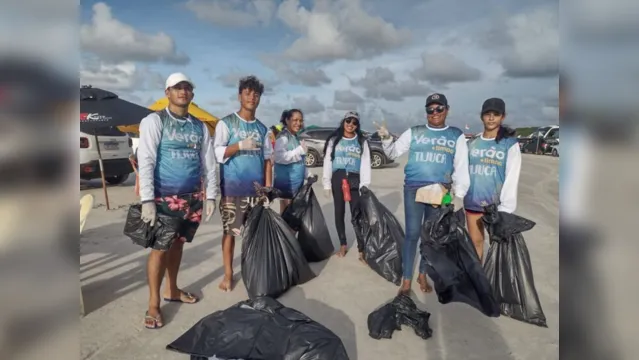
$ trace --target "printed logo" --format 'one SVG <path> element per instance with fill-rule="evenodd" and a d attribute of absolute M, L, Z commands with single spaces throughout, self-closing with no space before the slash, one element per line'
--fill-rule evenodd
<path fill-rule="evenodd" d="M 98 113 L 81 113 L 80 116 L 80 121 L 83 122 L 106 122 L 111 120 L 113 118 L 108 116 L 102 115 Z"/>

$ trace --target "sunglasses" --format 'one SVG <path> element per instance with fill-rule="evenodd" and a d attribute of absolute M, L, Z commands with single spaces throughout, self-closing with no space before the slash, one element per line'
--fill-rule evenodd
<path fill-rule="evenodd" d="M 345 123 L 350 124 L 356 125 L 356 127 L 359 123 L 359 120 L 355 118 L 347 118 L 346 120 L 345 118 Z"/>
<path fill-rule="evenodd" d="M 446 110 L 446 106 L 442 105 L 438 105 L 438 106 L 430 108 L 428 107 L 426 107 L 426 113 L 430 115 L 434 114 L 435 113 L 441 113 L 445 111 Z"/>

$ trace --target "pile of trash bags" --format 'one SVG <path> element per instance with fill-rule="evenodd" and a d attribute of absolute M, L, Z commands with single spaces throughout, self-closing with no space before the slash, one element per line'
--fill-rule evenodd
<path fill-rule="evenodd" d="M 426 220 L 422 228 L 421 247 L 421 253 L 426 263 L 428 276 L 433 280 L 435 289 L 440 303 L 463 302 L 477 309 L 487 316 L 496 317 L 500 315 L 499 303 L 493 294 L 491 285 L 483 269 L 478 256 L 468 233 L 465 228 L 465 216 L 462 209 L 456 212 L 452 204 L 442 206 Z"/>
<path fill-rule="evenodd" d="M 547 328 L 546 318 L 541 306 L 535 286 L 529 252 L 521 232 L 530 230 L 535 226 L 535 222 L 513 214 L 498 211 L 494 204 L 485 208 L 485 212 L 482 219 L 489 234 L 490 246 L 484 265 L 484 269 L 494 291 L 494 296 L 500 304 L 501 314 L 521 321 Z"/>
<path fill-rule="evenodd" d="M 296 238 L 295 233 L 277 212 L 271 209 L 262 201 L 251 210 L 249 214 L 243 230 L 243 239 L 241 255 L 241 272 L 244 284 L 251 299 L 263 296 L 277 298 L 294 286 L 305 283 L 315 277 Z M 261 187 L 260 192 L 269 203 L 278 196 L 277 189 Z"/>
<path fill-rule="evenodd" d="M 400 285 L 402 277 L 402 260 L 401 256 L 404 239 L 404 231 L 400 223 L 390 210 L 381 203 L 370 189 L 362 187 L 359 201 L 354 210 L 352 221 L 357 239 L 359 248 L 363 249 L 364 259 L 369 266 L 382 277 L 396 285 Z"/>
<path fill-rule="evenodd" d="M 280 360 L 348 360 L 349 358 L 341 339 L 328 329 L 300 312 L 284 306 L 273 298 L 263 297 L 240 302 L 223 311 L 218 311 L 205 317 L 169 345 L 167 349 L 191 355 L 191 360 L 204 360 L 216 357 L 221 359 Z"/>
<path fill-rule="evenodd" d="M 175 239 L 182 223 L 182 219 L 159 213 L 153 226 L 148 223 L 143 221 L 141 217 L 141 204 L 134 204 L 129 208 L 123 232 L 125 236 L 131 238 L 132 242 L 145 248 L 153 247 L 160 249 L 168 249 L 173 240 Z"/>
<path fill-rule="evenodd" d="M 297 238 L 303 253 L 308 262 L 319 262 L 327 259 L 332 256 L 335 250 L 321 207 L 312 187 L 313 183 L 319 178 L 315 175 L 308 179 L 306 184 L 300 189 L 292 200 L 291 204 L 284 210 L 282 217 L 291 228 L 298 233 Z"/>
<path fill-rule="evenodd" d="M 423 339 L 429 339 L 432 335 L 432 330 L 429 326 L 428 322 L 430 317 L 430 313 L 418 309 L 416 305 L 410 297 L 401 293 L 391 301 L 371 313 L 368 317 L 368 322 L 369 336 L 375 339 L 391 339 L 392 335 L 395 330 L 401 330 L 401 325 L 407 325 L 413 328 L 416 334 Z"/>

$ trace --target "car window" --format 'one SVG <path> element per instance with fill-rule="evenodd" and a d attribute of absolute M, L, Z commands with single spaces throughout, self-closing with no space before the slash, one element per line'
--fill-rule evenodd
<path fill-rule="evenodd" d="M 370 134 L 370 139 L 373 140 L 381 140 L 380 136 L 379 136 L 378 132 L 373 132 L 375 133 Z"/>
<path fill-rule="evenodd" d="M 549 139 L 553 139 L 558 138 L 559 134 L 559 130 L 557 127 L 549 132 L 548 137 Z"/>

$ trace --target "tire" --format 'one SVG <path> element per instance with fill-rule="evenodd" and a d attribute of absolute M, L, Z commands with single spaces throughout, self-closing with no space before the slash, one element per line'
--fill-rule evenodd
<path fill-rule="evenodd" d="M 312 150 L 309 150 L 306 155 L 305 158 L 305 165 L 308 167 L 314 167 L 318 165 L 319 161 L 319 155 L 316 151 Z"/>
<path fill-rule="evenodd" d="M 557 150 L 555 149 L 553 149 L 552 152 L 552 156 L 558 157 L 559 155 Z"/>
<path fill-rule="evenodd" d="M 106 182 L 112 185 L 118 185 L 123 183 L 128 179 L 129 175 L 130 174 L 125 174 L 127 175 L 121 175 L 111 176 L 105 177 Z"/>
<path fill-rule="evenodd" d="M 371 168 L 376 169 L 381 167 L 386 163 L 384 155 L 378 152 L 374 151 L 370 153 L 371 159 Z"/>

